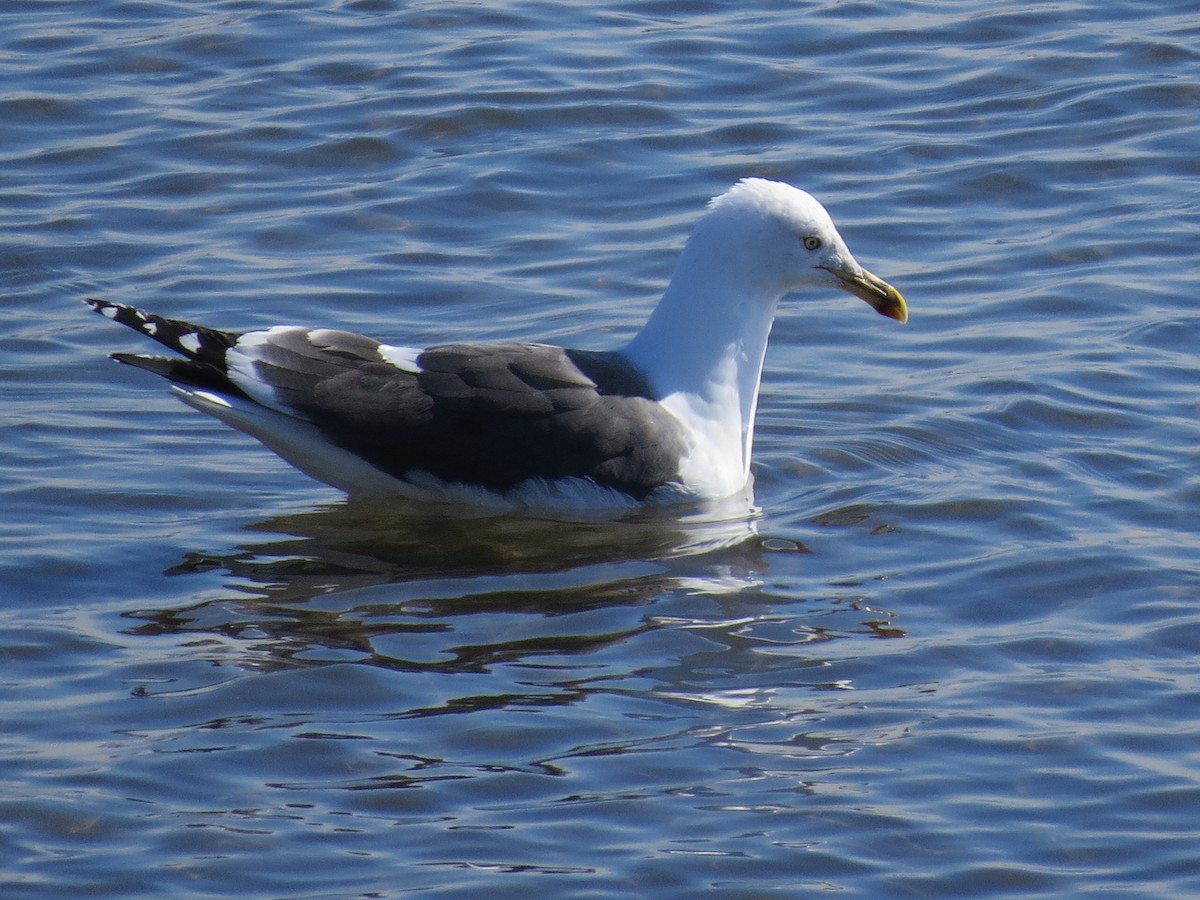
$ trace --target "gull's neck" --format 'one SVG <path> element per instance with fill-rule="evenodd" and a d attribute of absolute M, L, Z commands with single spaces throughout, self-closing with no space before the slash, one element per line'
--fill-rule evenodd
<path fill-rule="evenodd" d="M 781 291 L 741 264 L 743 258 L 721 242 L 718 229 L 698 228 L 685 247 L 669 287 L 646 323 L 623 353 L 644 372 L 663 403 L 695 432 L 699 442 L 692 455 L 693 471 L 690 478 L 702 492 L 714 494 L 738 492 L 748 481 L 754 420 L 766 346 Z"/>

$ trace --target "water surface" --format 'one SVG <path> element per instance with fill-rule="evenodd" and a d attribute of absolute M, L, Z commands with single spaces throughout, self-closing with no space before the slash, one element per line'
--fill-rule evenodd
<path fill-rule="evenodd" d="M 1199 893 L 1200 728 L 1197 414 L 1200 8 L 1194 3 L 513 3 L 158 3 L 27 4 L 6 9 L 0 47 L 0 266 L 6 314 L 0 322 L 0 678 L 0 883 L 5 897 L 655 896 L 1190 897 Z M 796 297 L 777 321 L 759 407 L 755 516 L 730 522 L 656 515 L 580 522 L 356 507 L 104 356 L 138 343 L 76 302 L 91 293 L 234 329 L 296 321 L 356 329 L 398 343 L 527 337 L 602 349 L 626 341 L 654 303 L 704 202 L 747 174 L 789 180 L 824 200 L 859 259 L 908 295 L 913 319 L 902 329 L 844 295 Z"/>

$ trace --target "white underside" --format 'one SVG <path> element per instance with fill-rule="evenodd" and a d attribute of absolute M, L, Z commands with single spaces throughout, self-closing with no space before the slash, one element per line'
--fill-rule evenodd
<path fill-rule="evenodd" d="M 171 385 L 176 396 L 185 403 L 260 441 L 285 461 L 316 480 L 358 497 L 384 498 L 394 497 L 412 500 L 457 503 L 497 509 L 632 509 L 647 504 L 671 503 L 700 499 L 703 495 L 680 487 L 666 486 L 640 502 L 622 492 L 579 477 L 558 480 L 532 479 L 502 493 L 481 487 L 445 482 L 425 472 L 413 472 L 404 480 L 386 474 L 350 452 L 330 444 L 314 425 L 244 399 L 214 392 Z"/>

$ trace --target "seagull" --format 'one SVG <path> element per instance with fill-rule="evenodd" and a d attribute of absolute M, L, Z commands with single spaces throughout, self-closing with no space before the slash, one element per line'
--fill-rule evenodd
<path fill-rule="evenodd" d="M 94 311 L 162 343 L 179 357 L 113 353 L 112 359 L 164 377 L 179 400 L 255 438 L 300 471 L 349 495 L 515 507 L 619 507 L 728 498 L 749 490 L 754 422 L 768 337 L 781 298 L 798 290 L 842 288 L 893 321 L 907 321 L 907 305 L 899 291 L 861 266 L 850 252 L 824 207 L 808 193 L 787 184 L 748 177 L 713 199 L 683 248 L 671 281 L 646 323 L 622 350 L 582 350 L 529 342 L 439 344 L 423 349 L 387 344 L 359 334 L 331 328 L 285 325 L 250 331 L 218 330 L 93 297 L 85 301 Z"/>

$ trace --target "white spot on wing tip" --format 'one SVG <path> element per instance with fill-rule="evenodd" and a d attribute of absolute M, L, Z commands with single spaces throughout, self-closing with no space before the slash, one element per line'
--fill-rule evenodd
<path fill-rule="evenodd" d="M 192 353 L 196 353 L 200 350 L 201 344 L 201 340 L 198 334 L 194 333 L 188 333 L 180 336 L 178 340 L 179 346 L 188 352 Z"/>
<path fill-rule="evenodd" d="M 417 348 L 389 346 L 381 344 L 378 348 L 379 357 L 385 362 L 405 372 L 412 374 L 420 374 L 422 370 L 418 362 L 419 357 L 423 351 Z"/>
<path fill-rule="evenodd" d="M 107 318 L 115 320 L 118 312 L 117 308 L 112 306 L 104 306 L 98 307 L 98 311 Z"/>

